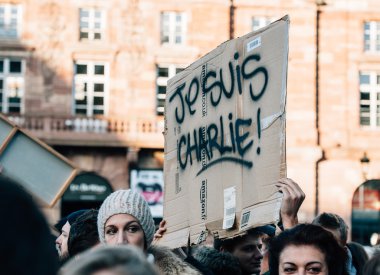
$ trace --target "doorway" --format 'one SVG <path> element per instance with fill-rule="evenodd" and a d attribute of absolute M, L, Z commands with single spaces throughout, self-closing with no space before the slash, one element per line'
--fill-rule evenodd
<path fill-rule="evenodd" d="M 352 201 L 352 241 L 358 242 L 364 245 L 374 245 L 379 244 L 380 240 L 378 236 L 380 235 L 380 180 L 368 180 L 362 184 L 355 190 Z"/>
<path fill-rule="evenodd" d="M 93 172 L 83 172 L 78 174 L 71 183 L 62 197 L 61 208 L 61 217 L 64 217 L 73 212 L 83 209 L 98 209 L 106 197 L 113 192 L 112 188 L 107 179 Z"/>

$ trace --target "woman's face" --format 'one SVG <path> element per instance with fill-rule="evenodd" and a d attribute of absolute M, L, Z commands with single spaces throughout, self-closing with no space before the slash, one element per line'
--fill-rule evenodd
<path fill-rule="evenodd" d="M 324 256 L 320 250 L 314 246 L 308 245 L 289 245 L 281 252 L 279 262 L 279 275 L 290 275 L 288 274 L 296 275 L 316 275 L 314 274 L 323 275 L 328 275 L 328 269 L 326 261 Z"/>
<path fill-rule="evenodd" d="M 117 214 L 112 216 L 106 221 L 105 226 L 105 240 L 107 244 L 112 244 L 116 245 L 121 244 L 130 244 L 138 247 L 144 250 L 145 244 L 144 232 L 141 226 L 136 218 L 128 214 Z"/>

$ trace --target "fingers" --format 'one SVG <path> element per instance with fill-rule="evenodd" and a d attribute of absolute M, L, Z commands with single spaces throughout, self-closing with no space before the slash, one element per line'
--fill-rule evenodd
<path fill-rule="evenodd" d="M 279 189 L 280 192 L 283 193 L 283 199 L 288 199 L 290 197 L 290 193 L 289 190 L 286 185 L 285 185 L 281 183 L 276 183 L 276 185 Z"/>
<path fill-rule="evenodd" d="M 297 183 L 295 183 L 292 179 L 284 178 L 277 181 L 276 185 L 283 194 L 283 198 L 280 212 L 284 227 L 286 228 L 290 228 L 297 224 L 298 222 L 297 214 L 300 207 L 305 198 L 305 194 L 304 193 Z"/>
<path fill-rule="evenodd" d="M 162 238 L 162 237 L 167 230 L 166 224 L 166 220 L 162 220 L 159 225 L 159 227 L 157 231 L 156 231 L 154 235 L 154 239 L 155 241 L 161 238 Z"/>
<path fill-rule="evenodd" d="M 156 239 L 154 240 L 162 238 L 163 235 L 159 233 L 156 232 L 154 235 L 154 239 Z"/>
<path fill-rule="evenodd" d="M 159 225 L 160 229 L 161 227 L 164 228 L 166 224 L 166 220 L 163 219 L 163 221 L 162 219 Z"/>
<path fill-rule="evenodd" d="M 297 183 L 296 183 L 291 179 L 287 178 L 283 178 L 279 180 L 278 179 L 278 183 L 288 186 L 292 191 L 293 194 L 293 192 L 297 194 L 303 194 L 303 192 L 302 190 Z"/>
<path fill-rule="evenodd" d="M 162 220 L 159 225 L 159 228 L 157 232 L 161 234 L 165 233 L 167 229 L 166 224 L 166 220 Z"/>
<path fill-rule="evenodd" d="M 154 236 L 153 240 L 156 241 L 162 238 L 163 234 L 164 233 L 159 233 L 159 229 L 154 235 Z"/>
<path fill-rule="evenodd" d="M 305 194 L 302 190 L 299 185 L 292 180 L 288 178 L 283 178 L 279 180 L 278 181 L 276 184 L 284 194 L 284 197 L 287 197 L 287 195 L 291 198 L 296 199 L 302 202 L 305 198 Z"/>

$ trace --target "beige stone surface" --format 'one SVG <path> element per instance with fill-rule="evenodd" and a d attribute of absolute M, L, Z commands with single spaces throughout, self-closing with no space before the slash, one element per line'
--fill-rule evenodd
<path fill-rule="evenodd" d="M 147 119 L 163 121 L 155 115 L 156 64 L 173 64 L 188 65 L 230 37 L 230 0 L 209 0 L 205 1 L 191 0 L 133 0 L 129 1 L 117 0 L 71 0 L 67 1 L 53 0 L 18 0 L 11 3 L 20 3 L 23 9 L 20 41 L 0 41 L 0 56 L 24 56 L 27 62 L 25 100 L 25 114 L 49 116 L 72 115 L 72 99 L 73 65 L 76 60 L 95 60 L 108 62 L 110 67 L 108 111 L 106 117 L 121 117 L 131 119 Z M 317 75 L 317 6 L 313 0 L 257 0 L 234 0 L 233 34 L 235 38 L 251 31 L 252 17 L 280 18 L 287 13 L 291 16 L 288 78 L 287 125 L 288 176 L 294 178 L 306 192 L 307 197 L 300 214 L 303 220 L 311 220 L 315 210 L 315 189 L 317 177 L 319 181 L 319 210 L 341 213 L 349 222 L 350 199 L 355 189 L 363 182 L 359 160 L 365 151 L 371 161 L 371 179 L 379 179 L 380 150 L 378 129 L 366 129 L 359 126 L 359 70 L 380 70 L 380 53 L 370 54 L 363 52 L 363 22 L 367 20 L 380 20 L 380 2 L 376 0 L 326 0 L 324 5 L 320 7 L 318 80 Z M 70 158 L 82 168 L 96 171 L 110 180 L 116 189 L 128 184 L 128 163 L 124 152 L 125 146 L 120 145 L 121 153 L 117 156 L 71 154 Z M 98 7 L 107 11 L 105 40 L 101 42 L 84 42 L 78 40 L 79 7 Z M 185 12 L 187 20 L 186 43 L 181 46 L 160 45 L 160 12 L 165 10 Z M 164 144 L 153 141 L 148 147 L 161 150 Z M 96 146 L 108 148 L 109 143 L 97 141 Z M 317 161 L 324 152 L 325 158 L 317 167 Z M 0 4 L 10 2 L 1 0 Z M 144 141 L 138 145 L 144 147 Z M 317 91 L 319 103 L 317 108 Z M 45 136 L 47 141 L 50 134 Z"/>

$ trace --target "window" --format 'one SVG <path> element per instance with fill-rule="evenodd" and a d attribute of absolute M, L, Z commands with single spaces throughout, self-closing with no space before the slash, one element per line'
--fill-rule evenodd
<path fill-rule="evenodd" d="M 360 84 L 360 125 L 375 128 L 380 126 L 380 72 L 370 71 L 366 72 L 360 72 L 359 76 Z"/>
<path fill-rule="evenodd" d="M 105 104 L 107 93 L 107 85 L 108 65 L 104 63 L 90 62 L 78 62 L 75 64 L 74 89 L 74 114 L 80 114 L 89 116 L 96 115 L 103 115 L 105 112 Z"/>
<path fill-rule="evenodd" d="M 369 52 L 380 52 L 380 21 L 369 21 L 364 23 L 364 51 Z"/>
<path fill-rule="evenodd" d="M 156 101 L 156 114 L 159 115 L 163 115 L 164 113 L 164 108 L 165 104 L 166 94 L 167 81 L 172 77 L 183 70 L 183 66 L 179 67 L 175 65 L 170 65 L 166 66 L 162 65 L 163 66 L 159 65 L 158 67 L 157 65 L 157 78 L 156 82 L 157 86 Z"/>
<path fill-rule="evenodd" d="M 255 31 L 270 24 L 271 23 L 271 19 L 267 17 L 252 17 L 252 31 Z"/>
<path fill-rule="evenodd" d="M 184 13 L 172 12 L 161 12 L 161 44 L 183 44 L 185 39 L 185 32 L 186 28 L 185 15 Z"/>
<path fill-rule="evenodd" d="M 24 94 L 24 75 L 25 65 L 23 60 L 14 58 L 0 58 L 0 111 L 4 113 L 22 113 L 22 105 Z"/>
<path fill-rule="evenodd" d="M 21 20 L 21 6 L 19 5 L 5 4 L 1 4 L 0 7 L 0 38 L 18 38 L 20 30 Z"/>
<path fill-rule="evenodd" d="M 103 11 L 96 9 L 80 9 L 80 40 L 101 40 L 104 38 L 105 22 L 105 14 Z"/>

